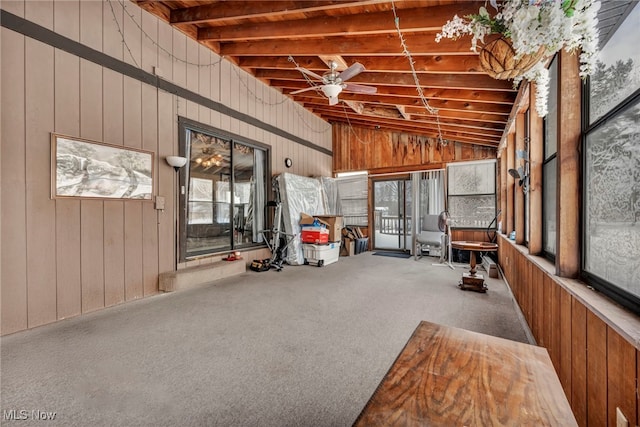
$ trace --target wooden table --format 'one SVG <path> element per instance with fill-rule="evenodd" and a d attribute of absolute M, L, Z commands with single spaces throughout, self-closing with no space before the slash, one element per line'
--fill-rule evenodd
<path fill-rule="evenodd" d="M 470 268 L 469 273 L 464 273 L 461 282 L 459 283 L 459 287 L 464 290 L 473 290 L 479 292 L 486 292 L 487 288 L 485 284 L 483 275 L 477 273 L 476 268 L 477 262 L 475 252 L 493 252 L 498 250 L 498 245 L 494 243 L 474 241 L 452 241 L 451 246 L 456 249 L 467 250 L 470 252 Z"/>
<path fill-rule="evenodd" d="M 423 321 L 419 325 L 374 393 L 355 422 L 355 426 L 578 426 L 547 352 L 544 348 Z"/>

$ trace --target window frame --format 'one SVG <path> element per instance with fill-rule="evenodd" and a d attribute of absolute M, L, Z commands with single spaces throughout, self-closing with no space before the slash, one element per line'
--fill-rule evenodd
<path fill-rule="evenodd" d="M 581 107 L 582 117 L 581 148 L 581 178 L 582 183 L 581 194 L 583 201 L 581 211 L 581 233 L 582 241 L 586 242 L 588 237 L 587 222 L 588 200 L 587 193 L 586 176 L 588 155 L 588 137 L 611 121 L 616 119 L 630 108 L 640 105 L 640 87 L 617 104 L 612 106 L 607 112 L 591 122 L 591 81 L 589 77 L 582 87 Z M 587 245 L 583 243 L 580 253 L 580 278 L 589 286 L 600 292 L 636 314 L 640 315 L 640 295 L 635 295 L 623 288 L 586 270 L 586 255 Z M 627 9 L 625 16 L 621 17 L 615 30 L 609 33 L 606 40 L 601 40 L 601 49 L 611 39 L 627 16 L 637 7 L 637 4 Z"/>
<path fill-rule="evenodd" d="M 582 197 L 583 201 L 581 213 L 581 231 L 582 241 L 586 242 L 588 229 L 586 225 L 587 211 L 588 207 L 587 202 L 587 187 L 585 183 L 587 163 L 587 140 L 589 135 L 597 130 L 629 109 L 640 104 L 640 88 L 631 95 L 613 108 L 593 123 L 588 124 L 589 112 L 589 81 L 583 86 L 582 103 L 583 128 L 581 144 L 582 150 Z M 640 296 L 635 295 L 620 287 L 586 270 L 586 253 L 587 245 L 583 244 L 581 250 L 581 256 L 580 271 L 581 279 L 598 291 L 609 297 L 619 304 L 631 310 L 636 314 L 640 314 Z"/>
<path fill-rule="evenodd" d="M 556 125 L 555 130 L 556 134 L 555 151 L 547 157 L 547 146 L 549 142 L 547 138 L 548 122 L 549 114 L 543 120 L 543 128 L 542 132 L 543 142 L 543 156 L 541 181 L 542 201 L 542 216 L 541 220 L 542 242 L 542 255 L 546 258 L 555 263 L 557 251 L 557 242 L 558 230 L 556 229 L 556 239 L 553 243 L 554 248 L 554 252 L 547 251 L 548 235 L 546 216 L 546 210 L 548 207 L 547 198 L 545 194 L 545 184 L 547 180 L 547 165 L 555 160 L 556 178 L 556 195 L 557 191 L 558 166 L 557 157 L 558 139 L 557 135 L 559 123 L 557 115 L 558 96 L 557 81 L 556 82 L 555 89 L 555 97 L 551 98 L 551 89 L 550 87 L 549 100 L 555 102 L 556 120 Z M 556 55 L 549 64 L 549 69 L 556 66 L 556 79 L 559 80 L 558 65 L 558 55 Z M 554 212 L 557 218 L 557 212 L 558 206 L 557 195 L 554 199 Z M 556 220 L 556 226 L 557 228 L 557 219 Z"/>
<path fill-rule="evenodd" d="M 450 168 L 472 165 L 485 164 L 492 164 L 493 168 L 493 172 L 492 176 L 495 177 L 498 169 L 498 164 L 497 160 L 478 160 L 474 161 L 457 162 L 448 164 L 445 169 L 445 203 L 446 209 L 449 213 L 452 220 L 451 229 L 470 230 L 485 230 L 488 232 L 497 230 L 497 221 L 495 220 L 498 209 L 498 186 L 494 179 L 493 186 L 493 193 L 451 193 L 451 177 Z M 493 197 L 493 206 L 492 219 L 485 221 L 488 224 L 482 223 L 470 225 L 464 224 L 462 225 L 458 224 L 453 220 L 454 216 L 451 212 L 452 208 L 452 199 L 464 199 L 474 197 Z"/>
<path fill-rule="evenodd" d="M 233 146 L 237 143 L 264 151 L 264 168 L 265 206 L 262 210 L 263 220 L 266 230 L 270 218 L 266 213 L 267 201 L 272 199 L 271 176 L 271 146 L 248 138 L 237 135 L 179 116 L 178 121 L 178 137 L 179 155 L 190 158 L 190 148 L 187 144 L 187 131 L 200 132 L 216 138 L 228 141 L 230 145 L 231 166 L 229 179 L 230 191 L 233 191 L 234 179 L 234 171 Z M 178 226 L 178 256 L 179 262 L 186 262 L 194 259 L 222 254 L 235 250 L 248 250 L 267 246 L 265 241 L 246 244 L 237 245 L 233 236 L 233 229 L 229 239 L 229 245 L 219 249 L 198 251 L 187 253 L 186 243 L 188 222 L 187 211 L 189 188 L 187 181 L 189 176 L 190 161 L 178 172 L 178 206 L 179 210 L 177 222 Z M 230 205 L 230 216 L 234 208 L 232 199 Z M 214 208 L 213 216 L 214 222 L 216 213 Z M 220 202 L 212 201 L 213 205 Z M 213 188 L 214 194 L 217 189 Z"/>

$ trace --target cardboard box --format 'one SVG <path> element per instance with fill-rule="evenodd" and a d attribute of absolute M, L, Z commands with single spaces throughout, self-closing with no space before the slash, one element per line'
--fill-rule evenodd
<path fill-rule="evenodd" d="M 301 229 L 301 243 L 320 244 L 325 244 L 329 242 L 329 229 L 325 227 L 303 226 Z"/>
<path fill-rule="evenodd" d="M 355 241 L 352 239 L 347 238 L 343 238 L 340 256 L 354 256 L 355 254 Z"/>
<path fill-rule="evenodd" d="M 319 227 L 323 226 L 325 227 L 329 227 L 329 224 L 318 217 L 315 217 L 304 213 L 300 213 L 301 217 L 299 224 L 302 226 L 310 226 Z"/>
<path fill-rule="evenodd" d="M 335 215 L 319 215 L 315 217 L 320 220 L 321 223 L 326 223 L 329 230 L 329 242 L 340 242 L 342 235 L 341 233 L 343 228 L 343 217 Z"/>

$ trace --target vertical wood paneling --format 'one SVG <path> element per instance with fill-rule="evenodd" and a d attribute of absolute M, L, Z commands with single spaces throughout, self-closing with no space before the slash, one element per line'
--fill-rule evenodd
<path fill-rule="evenodd" d="M 125 215 L 124 229 L 125 231 L 124 237 L 125 259 L 124 265 L 125 283 L 125 300 L 130 300 L 139 298 L 143 296 L 143 235 L 142 212 L 142 202 L 127 202 L 124 207 Z"/>
<path fill-rule="evenodd" d="M 163 77 L 162 78 L 169 81 L 173 81 L 173 59 L 170 54 L 173 50 L 173 29 L 166 23 L 158 20 L 157 27 L 157 45 L 158 43 L 157 51 L 158 59 L 157 64 L 162 73 Z"/>
<path fill-rule="evenodd" d="M 121 303 L 125 300 L 125 284 L 124 275 L 125 257 L 124 242 L 125 238 L 124 229 L 124 202 L 120 201 L 104 201 L 104 220 L 103 224 L 104 236 L 104 306 L 110 306 Z"/>
<path fill-rule="evenodd" d="M 125 264 L 124 241 L 124 201 L 104 201 L 104 221 L 103 225 L 104 235 L 104 303 L 106 307 L 124 302 L 124 270 Z M 123 75 L 108 69 L 104 69 L 102 86 L 103 94 L 103 136 L 100 140 L 110 144 L 123 145 L 124 107 L 123 88 Z M 122 11 L 120 5 L 113 5 L 114 9 Z M 108 5 L 106 10 L 113 21 Z M 105 35 L 105 44 L 109 40 Z"/>
<path fill-rule="evenodd" d="M 103 75 L 102 88 L 103 94 L 102 98 L 103 102 L 103 121 L 104 125 L 103 134 L 98 140 L 110 144 L 123 145 L 123 128 L 124 124 L 123 117 L 123 75 L 108 69 L 103 69 Z"/>
<path fill-rule="evenodd" d="M 60 199 L 55 201 L 56 209 L 56 253 L 65 255 L 56 257 L 57 309 L 57 318 L 61 319 L 81 314 L 80 231 L 80 201 Z M 60 50 L 55 50 L 55 132 L 63 134 L 76 136 L 80 134 L 80 63 L 78 58 Z M 63 3 L 56 3 L 56 27 L 65 27 L 66 35 L 75 32 L 75 38 L 79 37 L 78 17 L 80 5 L 76 2 Z M 75 23 L 76 31 L 71 31 L 67 26 L 73 27 Z"/>
<path fill-rule="evenodd" d="M 57 307 L 57 318 L 62 319 L 80 314 L 82 310 L 81 301 L 81 269 L 80 262 L 81 256 L 80 233 L 80 200 L 56 200 L 56 253 L 63 255 L 56 258 Z"/>
<path fill-rule="evenodd" d="M 479 150 L 468 148 L 466 144 L 453 143 L 443 147 L 426 137 L 394 132 L 387 132 L 336 124 L 333 127 L 334 146 L 333 155 L 333 162 L 334 172 L 362 170 L 368 170 L 374 173 L 378 170 L 401 167 L 420 170 L 429 164 L 462 160 L 477 160 L 487 158 L 495 158 L 496 152 L 492 149 L 485 149 Z M 314 138 L 320 138 L 320 134 L 316 133 Z"/>
<path fill-rule="evenodd" d="M 571 406 L 579 426 L 587 426 L 587 339 L 587 309 L 574 298 L 572 298 L 571 307 L 572 314 L 571 333 Z"/>
<path fill-rule="evenodd" d="M 543 345 L 540 341 L 540 329 L 539 316 L 540 306 L 539 308 L 540 301 L 538 297 L 539 292 L 542 285 L 540 281 L 542 273 L 539 269 L 533 269 L 532 271 L 531 294 L 532 303 L 531 316 L 531 330 L 538 344 L 539 345 Z"/>
<path fill-rule="evenodd" d="M 188 39 L 186 46 L 186 59 L 187 63 L 186 68 L 186 88 L 196 93 L 199 93 L 199 67 L 194 64 L 199 64 L 199 53 L 198 48 L 200 45 Z M 191 101 L 187 101 L 187 116 L 194 120 L 198 120 L 199 112 L 198 104 Z M 240 97 L 243 95 L 239 94 L 237 95 Z"/>
<path fill-rule="evenodd" d="M 173 82 L 179 86 L 186 87 L 186 36 L 180 32 L 172 31 L 173 45 L 172 53 L 175 59 L 172 61 L 173 71 Z M 183 115 L 187 113 L 184 111 Z"/>
<path fill-rule="evenodd" d="M 529 185 L 529 250 L 532 255 L 536 255 L 542 252 L 542 173 L 543 151 L 543 120 L 539 117 L 535 108 L 530 108 L 530 125 L 529 164 L 530 168 Z M 533 98 L 536 92 L 535 83 L 532 83 L 530 90 L 530 96 Z M 530 99 L 530 105 L 535 105 L 535 99 Z"/>
<path fill-rule="evenodd" d="M 561 288 L 553 282 L 550 283 L 551 291 L 550 313 L 549 324 L 551 331 L 550 342 L 548 348 L 552 362 L 559 377 L 561 370 L 561 342 L 562 338 L 561 323 L 561 316 L 560 312 L 561 308 Z"/>
<path fill-rule="evenodd" d="M 101 49 L 104 53 L 120 60 L 124 60 L 124 45 L 122 41 L 122 36 L 121 31 L 123 31 L 124 25 L 124 12 L 121 5 L 117 2 L 102 2 L 103 10 L 103 19 L 102 23 L 103 27 L 103 44 Z"/>
<path fill-rule="evenodd" d="M 76 41 L 78 41 L 80 37 L 80 0 L 68 0 L 66 1 L 57 1 L 53 4 L 54 10 L 54 31 L 57 33 Z"/>
<path fill-rule="evenodd" d="M 142 9 L 129 2 L 114 2 L 113 5 L 115 10 L 124 8 L 123 21 L 121 28 L 124 33 L 124 38 L 126 42 L 125 51 L 123 54 L 124 61 L 130 64 L 138 67 L 142 67 L 142 35 L 138 25 L 142 24 Z M 147 71 L 151 71 L 149 68 L 143 70 Z"/>
<path fill-rule="evenodd" d="M 158 259 L 159 255 L 158 234 L 158 215 L 164 215 L 164 211 L 158 213 L 152 203 L 143 203 L 143 221 L 142 225 L 143 241 L 143 292 L 144 296 L 158 293 Z M 158 125 L 157 90 L 147 85 L 142 85 L 142 109 L 141 114 L 142 136 L 142 148 L 158 154 Z M 160 161 L 165 161 L 156 154 L 154 158 L 154 186 L 155 194 L 162 195 L 158 187 L 159 178 L 158 174 Z M 171 200 L 165 200 L 166 210 L 172 206 Z"/>
<path fill-rule="evenodd" d="M 102 2 L 94 2 L 80 1 L 80 40 L 82 44 L 99 51 L 102 51 L 102 22 L 103 6 Z"/>
<path fill-rule="evenodd" d="M 581 179 L 580 175 L 581 155 L 579 151 L 581 142 L 581 81 L 578 74 L 579 70 L 579 60 L 577 56 L 568 53 L 563 50 L 559 56 L 558 70 L 559 74 L 558 91 L 558 123 L 560 123 L 558 134 L 557 163 L 558 167 L 557 180 L 557 206 L 562 208 L 557 210 L 557 246 L 556 266 L 557 274 L 562 277 L 577 277 L 580 270 L 580 209 Z"/>
<path fill-rule="evenodd" d="M 81 266 L 82 288 L 82 309 L 83 313 L 89 312 L 104 307 L 105 303 L 104 274 L 104 245 L 103 218 L 104 213 L 102 201 L 87 200 L 81 202 Z"/>
<path fill-rule="evenodd" d="M 55 321 L 57 317 L 56 296 L 55 203 L 50 197 L 50 133 L 54 127 L 54 49 L 39 42 L 27 38 L 25 46 L 25 97 L 26 157 L 29 168 L 26 180 L 26 215 L 27 259 L 29 263 L 27 275 L 28 326 L 32 327 Z"/>
<path fill-rule="evenodd" d="M 53 0 L 43 0 L 38 2 L 30 1 L 25 1 L 25 18 L 48 29 L 53 30 Z M 3 8 L 5 3 L 3 2 Z"/>
<path fill-rule="evenodd" d="M 141 13 L 141 24 L 142 30 L 146 35 L 143 34 L 141 38 L 141 68 L 148 72 L 154 72 L 154 67 L 159 66 L 158 59 L 158 53 L 159 49 L 156 44 L 158 41 L 158 19 L 149 13 Z"/>
<path fill-rule="evenodd" d="M 0 279 L 1 307 L 1 333 L 6 334 L 27 328 L 27 278 L 26 217 L 26 206 L 25 117 L 25 65 L 24 37 L 12 31 L 2 28 L 1 43 L 2 61 L 0 61 L 1 73 L 2 126 L 0 126 L 0 136 L 2 140 L 2 150 L 0 174 L 1 191 L 0 195 L 2 199 L 0 220 L 1 234 L 1 262 L 2 266 Z M 16 2 L 12 11 L 18 12 Z"/>
<path fill-rule="evenodd" d="M 619 407 L 630 423 L 634 423 L 636 419 L 637 415 L 636 399 L 634 399 L 636 392 L 637 365 L 635 348 L 615 331 L 608 326 L 607 331 L 607 417 L 609 426 L 616 426 L 616 408 Z"/>
<path fill-rule="evenodd" d="M 200 66 L 198 72 L 198 90 L 201 95 L 211 99 L 211 65 L 206 66 Z M 200 45 L 198 53 L 199 53 L 198 62 L 201 64 L 210 64 L 212 61 L 212 55 L 210 50 L 204 46 Z M 206 124 L 210 124 L 211 116 L 211 110 L 203 106 L 199 106 L 199 121 Z"/>
<path fill-rule="evenodd" d="M 143 245 L 142 216 L 142 204 L 147 202 L 135 201 L 127 201 L 124 207 L 124 247 L 125 257 L 124 266 L 125 288 L 125 300 L 137 299 L 143 296 Z M 124 142 L 126 146 L 134 148 L 142 148 L 142 95 L 140 82 L 127 77 L 124 80 Z"/>
<path fill-rule="evenodd" d="M 24 18 L 25 10 L 25 0 L 16 0 L 14 1 L 4 1 L 1 8 L 11 13 Z"/>
<path fill-rule="evenodd" d="M 587 424 L 592 427 L 603 426 L 607 426 L 607 326 L 597 316 L 590 311 L 587 311 L 587 383 L 588 387 L 587 392 Z"/>
<path fill-rule="evenodd" d="M 158 155 L 159 159 L 157 172 L 158 176 L 158 194 L 165 197 L 167 206 L 174 206 L 176 199 L 175 190 L 177 186 L 175 179 L 175 173 L 171 167 L 167 165 L 165 160 L 166 156 L 177 154 L 177 144 L 174 140 L 173 123 L 174 119 L 173 102 L 173 95 L 160 91 L 158 95 Z M 158 244 L 161 249 L 159 259 L 159 273 L 175 270 L 175 225 L 174 208 L 168 209 L 159 215 L 158 236 Z"/>
<path fill-rule="evenodd" d="M 102 68 L 92 63 L 85 60 L 80 60 L 80 100 L 81 116 L 80 129 L 81 137 L 97 141 L 103 141 L 103 131 L 102 122 L 103 118 L 102 87 Z"/>
<path fill-rule="evenodd" d="M 526 308 L 525 315 L 530 325 L 532 323 L 533 313 L 533 299 L 534 291 L 533 293 L 534 283 L 534 273 L 537 269 L 535 267 L 531 266 L 528 273 L 528 284 L 527 289 L 524 294 L 524 298 L 526 298 L 525 304 Z"/>
<path fill-rule="evenodd" d="M 82 293 L 81 297 L 83 313 L 104 307 L 104 279 L 103 202 L 96 200 L 82 200 L 80 209 L 81 273 Z M 81 137 L 101 142 L 103 138 L 103 115 L 102 68 L 85 60 L 81 60 L 80 69 L 80 129 Z M 81 2 L 81 15 L 85 8 L 85 2 Z M 81 37 L 85 27 L 81 24 Z M 103 6 L 99 3 L 100 14 Z"/>
<path fill-rule="evenodd" d="M 572 379 L 572 343 L 573 339 L 572 334 L 572 296 L 566 291 L 560 288 L 560 323 L 559 327 L 560 331 L 560 366 L 559 377 L 567 398 L 571 401 Z"/>
<path fill-rule="evenodd" d="M 542 301 L 542 309 L 541 318 L 542 334 L 545 348 L 551 348 L 551 332 L 552 326 L 551 322 L 552 304 L 551 300 L 552 294 L 551 289 L 552 285 L 550 277 L 546 274 L 542 274 L 542 294 L 543 292 Z"/>

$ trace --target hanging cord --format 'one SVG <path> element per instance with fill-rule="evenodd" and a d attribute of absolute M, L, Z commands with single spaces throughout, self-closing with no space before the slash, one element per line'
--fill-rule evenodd
<path fill-rule="evenodd" d="M 131 20 L 147 39 L 155 46 L 175 61 L 198 67 L 218 66 L 222 60 L 222 56 L 219 56 L 218 60 L 210 63 L 203 64 L 191 62 L 177 57 L 154 40 L 142 27 L 136 20 L 134 16 L 127 10 L 126 6 L 122 0 L 117 0 L 126 14 L 128 15 Z M 131 51 L 125 40 L 124 34 L 119 25 L 118 26 L 118 30 L 122 38 L 124 45 L 131 54 Z M 111 0 L 104 0 L 110 5 L 114 18 L 117 22 L 113 8 L 111 4 Z"/>
<path fill-rule="evenodd" d="M 124 46 L 128 52 L 136 67 L 140 68 L 140 67 L 135 58 L 130 48 L 126 42 L 123 30 L 121 28 L 112 5 L 111 1 L 107 0 L 106 0 L 109 5 L 112 15 L 114 21 L 116 25 L 118 31 L 120 35 Z M 123 8 L 124 10 L 124 5 Z"/>
<path fill-rule="evenodd" d="M 173 60 L 188 65 L 199 67 L 211 67 L 218 66 L 221 62 L 223 57 L 219 55 L 217 60 L 213 62 L 202 64 L 184 60 L 174 55 L 154 40 L 149 35 L 136 20 L 134 15 L 127 9 L 123 0 L 117 0 L 124 12 L 128 15 L 130 19 L 146 38 L 155 46 L 167 55 Z M 288 98 L 284 96 L 281 101 L 273 102 L 267 102 L 248 86 L 244 81 L 241 75 L 234 65 L 230 67 L 236 74 L 240 82 L 253 97 L 263 105 L 272 106 L 276 106 L 285 103 Z M 129 46 L 126 41 L 124 33 L 117 18 L 112 4 L 112 0 L 105 0 L 109 5 L 113 18 L 115 22 L 123 44 L 131 57 L 135 65 L 140 69 L 140 66 L 136 60 Z M 294 109 L 304 125 L 315 133 L 326 133 L 328 129 L 322 130 L 315 130 L 297 108 Z M 295 63 L 292 57 L 288 57 L 290 61 Z"/>
<path fill-rule="evenodd" d="M 443 140 L 438 110 L 430 106 L 421 87 L 418 76 L 414 66 L 414 61 L 412 57 L 400 28 L 399 22 L 399 18 L 397 15 L 394 2 L 391 0 L 392 9 L 394 14 L 394 21 L 403 51 L 404 56 L 408 58 L 414 80 L 418 94 L 423 105 L 430 114 L 435 115 L 438 132 L 438 140 L 441 145 L 447 145 L 448 141 Z"/>
<path fill-rule="evenodd" d="M 370 141 L 365 141 L 360 138 L 355 132 L 352 125 L 351 124 L 348 114 L 346 110 L 345 104 L 343 101 L 339 101 L 341 102 L 344 113 L 347 120 L 348 126 L 351 132 L 354 136 L 355 138 L 360 144 L 367 145 L 371 143 L 371 139 Z"/>

